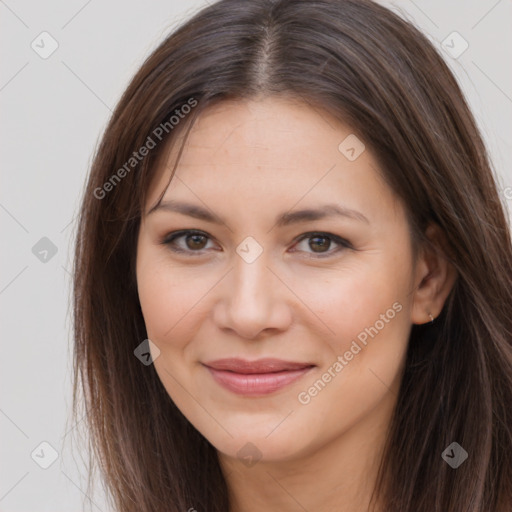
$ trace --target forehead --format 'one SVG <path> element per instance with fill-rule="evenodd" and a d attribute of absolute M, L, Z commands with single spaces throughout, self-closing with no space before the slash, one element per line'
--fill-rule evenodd
<path fill-rule="evenodd" d="M 290 98 L 268 97 L 259 100 L 235 101 L 222 102 L 206 110 L 198 119 L 190 134 L 186 146 L 187 151 L 180 163 L 186 166 L 213 156 L 218 160 L 235 165 L 247 164 L 247 157 L 255 157 L 257 165 L 275 167 L 277 157 L 280 164 L 288 162 L 292 165 L 306 158 L 306 162 L 332 161 L 337 158 L 339 138 L 351 134 L 351 129 L 338 121 L 324 110 Z"/>
<path fill-rule="evenodd" d="M 274 203 L 291 208 L 299 199 L 304 207 L 309 202 L 342 200 L 355 208 L 365 208 L 371 214 L 393 206 L 393 194 L 381 178 L 377 163 L 370 152 L 348 126 L 321 109 L 304 102 L 283 98 L 268 97 L 260 100 L 232 101 L 222 102 L 207 109 L 200 115 L 188 136 L 173 179 L 163 198 L 193 198 L 222 204 L 229 192 L 231 204 L 235 201 L 235 195 L 248 201 Z M 155 203 L 166 186 L 183 137 L 183 131 L 170 150 L 167 166 L 162 166 L 154 180 L 148 196 L 148 207 Z M 354 154 L 345 152 L 351 147 L 355 148 L 357 158 L 347 158 Z"/>

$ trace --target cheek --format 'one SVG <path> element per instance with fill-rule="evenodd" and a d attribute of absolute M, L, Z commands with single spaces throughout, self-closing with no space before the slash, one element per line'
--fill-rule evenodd
<path fill-rule="evenodd" d="M 161 252 L 160 248 L 154 248 L 139 242 L 137 261 L 137 285 L 139 299 L 148 337 L 158 345 L 161 350 L 167 345 L 171 345 L 168 340 L 181 340 L 183 336 L 175 336 L 176 332 L 186 324 L 185 320 L 194 303 L 199 299 L 198 283 L 193 281 L 187 281 L 183 278 L 184 273 L 170 267 L 169 262 Z"/>
<path fill-rule="evenodd" d="M 137 262 L 137 282 L 139 299 L 148 337 L 152 341 L 157 345 L 163 356 L 157 363 L 162 364 L 165 359 L 167 365 L 182 366 L 182 362 L 191 363 L 198 357 L 194 352 L 194 341 L 197 337 L 197 332 L 206 321 L 212 310 L 212 300 L 214 289 L 222 274 L 206 266 L 201 269 L 193 266 L 181 265 L 171 261 L 165 253 L 152 247 L 142 247 Z"/>
<path fill-rule="evenodd" d="M 309 326 L 318 334 L 325 334 L 319 337 L 330 347 L 333 354 L 340 354 L 349 349 L 352 341 L 359 335 L 364 340 L 365 329 L 377 325 L 379 332 L 390 333 L 392 324 L 396 324 L 398 319 L 407 316 L 403 313 L 399 314 L 397 310 L 405 311 L 406 285 L 404 277 L 396 276 L 392 268 L 382 259 L 377 257 L 369 264 L 354 265 L 335 272 L 326 273 L 320 279 L 318 275 L 304 274 L 293 279 L 291 288 L 314 315 L 309 315 L 317 327 Z"/>
<path fill-rule="evenodd" d="M 358 418 L 382 400 L 385 394 L 398 380 L 405 357 L 410 330 L 407 261 L 382 252 L 369 255 L 364 263 L 349 266 L 341 272 L 315 283 L 302 281 L 302 292 L 309 299 L 307 303 L 322 321 L 316 324 L 325 326 L 322 331 L 329 330 L 327 335 L 317 337 L 321 368 L 315 378 L 305 381 L 298 397 L 300 404 L 313 404 L 313 409 L 320 411 L 334 403 L 339 405 L 338 413 L 333 414 L 340 425 Z"/>
<path fill-rule="evenodd" d="M 162 350 L 162 345 L 169 346 L 176 346 L 180 340 L 186 339 L 183 333 L 194 314 L 193 305 L 198 301 L 200 296 L 196 287 L 191 282 L 188 287 L 171 277 L 172 273 L 162 273 L 156 272 L 142 272 L 138 281 L 139 298 L 148 336 L 153 341 L 155 341 Z"/>
<path fill-rule="evenodd" d="M 321 367 L 314 377 L 304 380 L 296 397 L 300 412 L 306 423 L 311 415 L 316 417 L 324 415 L 330 418 L 322 428 L 333 435 L 341 428 L 347 428 L 381 403 L 390 389 L 397 385 L 407 348 L 410 326 L 408 315 L 409 307 L 407 300 L 407 283 L 405 275 L 398 279 L 382 259 L 379 263 L 344 272 L 336 279 L 325 279 L 322 287 L 314 287 L 305 282 L 303 290 L 311 290 L 308 303 L 322 321 L 319 325 L 324 325 L 330 329 L 328 336 L 316 336 Z"/>

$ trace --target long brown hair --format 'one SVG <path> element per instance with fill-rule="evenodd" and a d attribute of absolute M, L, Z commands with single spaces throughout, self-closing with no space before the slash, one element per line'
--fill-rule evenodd
<path fill-rule="evenodd" d="M 509 223 L 483 141 L 457 82 L 439 54 L 421 32 L 389 10 L 369 0 L 223 0 L 205 8 L 171 34 L 143 63 L 116 107 L 95 156 L 83 196 L 76 238 L 74 277 L 74 413 L 79 420 L 84 409 L 90 445 L 116 510 L 144 512 L 200 510 L 228 512 L 228 493 L 214 447 L 188 422 L 167 394 L 152 365 L 144 366 L 134 355 L 134 350 L 147 336 L 138 298 L 135 268 L 137 234 L 149 184 L 177 134 L 190 127 L 205 108 L 223 100 L 278 95 L 292 96 L 328 111 L 348 125 L 376 156 L 383 176 L 405 205 L 415 242 L 426 243 L 425 228 L 432 221 L 442 229 L 448 243 L 447 256 L 459 275 L 441 314 L 432 325 L 412 327 L 404 375 L 375 494 L 386 511 L 401 512 L 464 511 L 469 512 L 510 511 L 512 507 L 512 249 Z M 469 458 L 455 470 L 442 460 L 442 452 L 455 440 L 467 451 Z M 152 147 L 142 156 L 141 147 Z"/>

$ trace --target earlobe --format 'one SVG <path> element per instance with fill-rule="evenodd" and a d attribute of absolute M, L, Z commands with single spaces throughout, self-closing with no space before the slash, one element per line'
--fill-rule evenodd
<path fill-rule="evenodd" d="M 446 300 L 457 278 L 457 272 L 452 263 L 447 260 L 448 246 L 444 234 L 438 225 L 430 224 L 425 233 L 431 244 L 423 246 L 418 257 L 414 279 L 413 303 L 411 311 L 411 322 L 418 325 L 427 323 L 438 317 L 442 310 Z"/>

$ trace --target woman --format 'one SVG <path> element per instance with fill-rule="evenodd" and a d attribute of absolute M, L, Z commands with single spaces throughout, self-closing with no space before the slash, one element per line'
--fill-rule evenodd
<path fill-rule="evenodd" d="M 274 1 L 223 0 L 204 9 L 168 37 L 144 63 L 118 104 L 95 158 L 83 198 L 75 258 L 75 411 L 83 390 L 93 448 L 117 511 L 224 511 L 287 510 L 504 512 L 512 508 L 512 247 L 509 227 L 480 134 L 454 77 L 427 39 L 411 25 L 383 7 L 368 0 Z"/>

